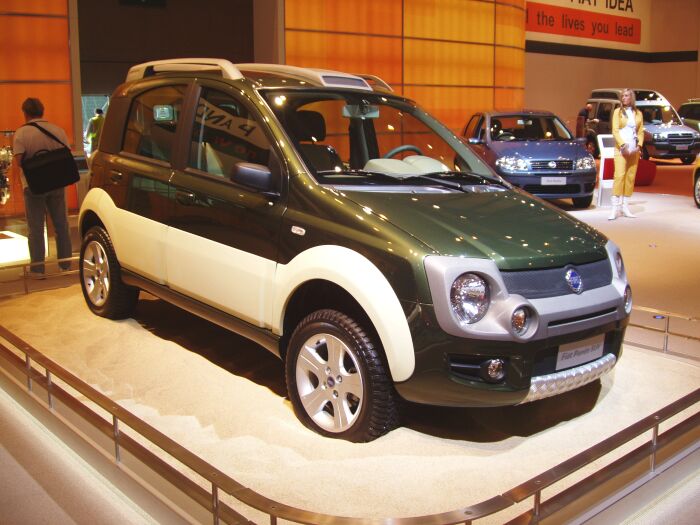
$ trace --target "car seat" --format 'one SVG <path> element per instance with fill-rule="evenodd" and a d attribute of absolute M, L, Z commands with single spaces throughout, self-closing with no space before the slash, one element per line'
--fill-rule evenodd
<path fill-rule="evenodd" d="M 494 140 L 498 140 L 498 136 L 499 136 L 502 130 L 502 123 L 497 119 L 492 119 L 491 121 L 491 125 L 490 129 L 491 137 Z"/>
<path fill-rule="evenodd" d="M 332 171 L 338 168 L 342 168 L 343 164 L 340 157 L 332 146 L 318 143 L 326 139 L 326 127 L 324 118 L 321 113 L 314 111 L 300 110 L 295 113 L 294 124 L 294 129 L 299 148 L 306 161 L 308 161 L 316 171 Z"/>

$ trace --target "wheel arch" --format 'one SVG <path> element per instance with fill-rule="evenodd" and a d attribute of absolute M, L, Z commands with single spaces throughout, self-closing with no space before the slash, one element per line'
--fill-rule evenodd
<path fill-rule="evenodd" d="M 369 324 L 366 328 L 375 334 L 382 346 L 393 380 L 398 382 L 408 379 L 414 371 L 415 365 L 414 347 L 405 314 L 394 290 L 386 278 L 370 260 L 355 251 L 339 246 L 317 246 L 299 254 L 286 265 L 280 265 L 277 272 L 275 300 L 273 307 L 273 331 L 281 335 L 280 354 L 286 352 L 286 343 L 299 320 L 312 311 L 324 308 L 349 308 L 344 313 L 358 316 Z"/>

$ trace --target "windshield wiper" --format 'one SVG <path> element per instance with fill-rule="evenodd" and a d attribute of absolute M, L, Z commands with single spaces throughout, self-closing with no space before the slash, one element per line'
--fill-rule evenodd
<path fill-rule="evenodd" d="M 443 180 L 443 177 L 456 178 L 461 178 L 477 182 L 483 184 L 496 184 L 505 186 L 504 181 L 501 179 L 494 176 L 486 175 L 470 171 L 441 171 L 423 174 L 417 176 L 428 178 L 431 180 Z"/>
<path fill-rule="evenodd" d="M 378 178 L 391 181 L 392 183 L 400 182 L 397 178 L 386 174 L 385 173 L 369 171 L 358 169 L 351 169 L 347 170 L 342 170 L 338 171 L 334 170 L 317 170 L 315 174 L 324 176 L 327 175 L 350 175 L 367 176 L 373 178 Z M 327 181 L 330 183 L 331 181 Z"/>

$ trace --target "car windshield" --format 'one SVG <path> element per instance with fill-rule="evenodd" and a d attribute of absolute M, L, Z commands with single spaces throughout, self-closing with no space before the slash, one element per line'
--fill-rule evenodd
<path fill-rule="evenodd" d="M 427 113 L 408 100 L 380 94 L 322 90 L 269 90 L 263 94 L 314 177 L 321 184 L 359 186 L 357 188 L 388 185 L 441 186 L 446 192 L 450 188 L 462 189 L 460 184 L 479 184 L 502 183 L 501 179 L 455 134 Z M 443 182 L 450 178 L 452 185 Z"/>
<path fill-rule="evenodd" d="M 492 141 L 565 141 L 572 140 L 572 136 L 564 124 L 556 116 L 542 115 L 500 115 L 492 117 L 489 132 Z"/>
<path fill-rule="evenodd" d="M 659 125 L 661 124 L 678 125 L 682 124 L 681 120 L 672 106 L 668 105 L 658 105 L 648 106 L 637 106 L 642 112 L 644 123 Z"/>

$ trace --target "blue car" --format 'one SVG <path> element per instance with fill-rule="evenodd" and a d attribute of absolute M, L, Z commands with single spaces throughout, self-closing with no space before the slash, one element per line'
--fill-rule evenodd
<path fill-rule="evenodd" d="M 550 111 L 521 111 L 476 113 L 471 117 L 463 132 L 471 147 L 499 174 L 513 184 L 532 194 L 545 199 L 571 198 L 575 208 L 588 208 L 592 202 L 596 176 L 596 166 L 594 158 L 588 153 L 582 140 L 576 139 L 558 117 Z"/>

